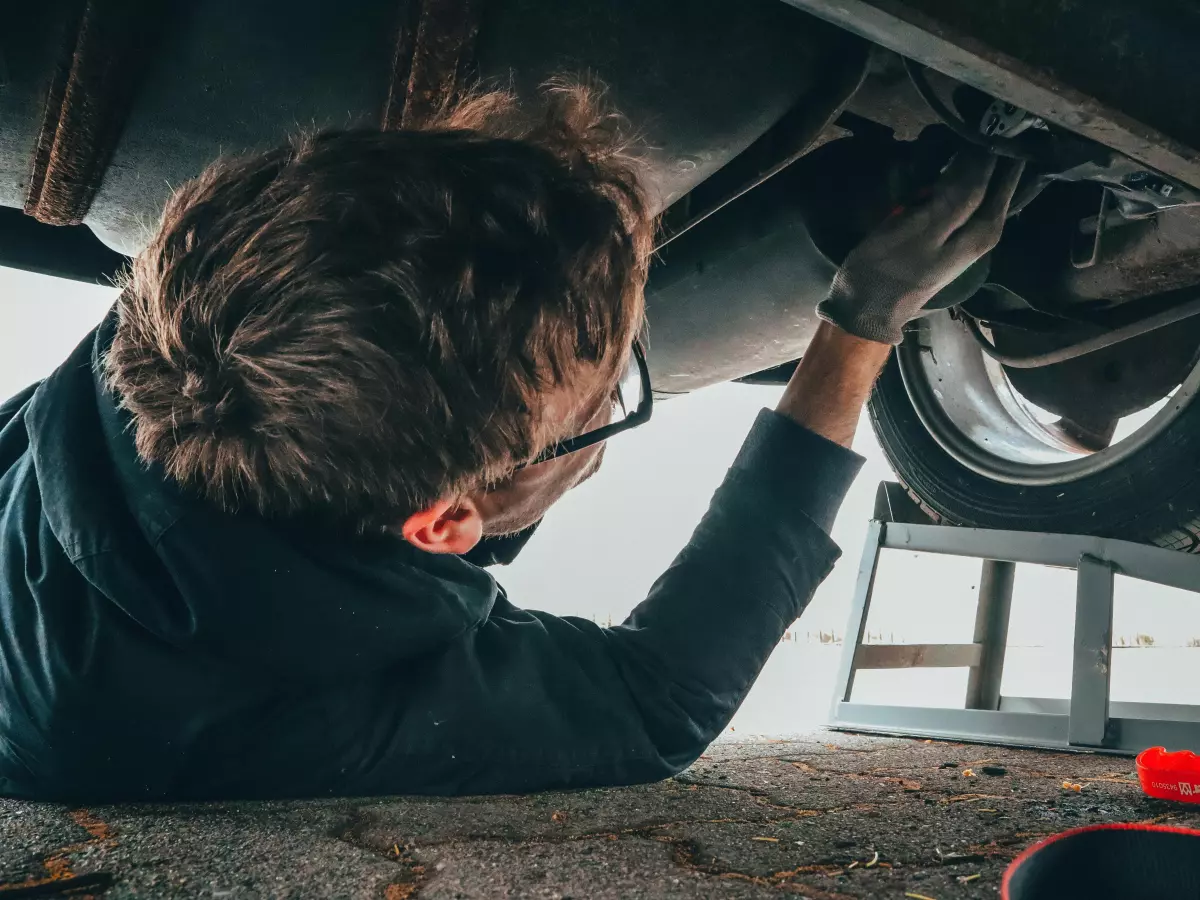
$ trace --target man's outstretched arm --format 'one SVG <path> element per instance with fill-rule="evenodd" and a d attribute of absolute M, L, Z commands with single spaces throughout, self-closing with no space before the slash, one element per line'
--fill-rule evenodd
<path fill-rule="evenodd" d="M 288 772 L 289 793 L 466 793 L 511 792 L 649 781 L 670 775 L 688 765 L 725 728 L 784 632 L 799 615 L 839 555 L 827 532 L 861 460 L 847 449 L 867 395 L 901 327 L 929 298 L 995 244 L 1016 182 L 1011 170 L 993 178 L 995 161 L 971 157 L 954 165 L 927 205 L 890 220 L 849 256 L 821 313 L 825 319 L 775 411 L 764 410 L 689 543 L 623 625 L 605 629 L 589 621 L 517 609 L 501 595 L 489 619 L 440 651 L 371 686 L 326 692 L 303 699 L 315 707 L 293 721 L 326 723 L 320 734 L 289 735 L 309 779 Z M 653 516 L 630 521 L 633 528 L 653 528 Z"/>
<path fill-rule="evenodd" d="M 691 540 L 623 624 L 605 629 L 588 620 L 518 609 L 501 594 L 489 618 L 437 654 L 379 680 L 370 691 L 349 688 L 302 699 L 320 708 L 296 715 L 297 723 L 328 722 L 320 735 L 297 735 L 288 740 L 302 758 L 309 747 L 322 754 L 287 777 L 292 793 L 500 793 L 648 782 L 669 776 L 689 765 L 726 727 L 786 629 L 797 618 L 840 554 L 827 533 L 838 506 L 862 461 L 856 455 L 776 412 L 764 410 Z M 633 528 L 653 528 L 653 517 L 630 521 Z M 597 559 L 596 565 L 620 565 L 622 561 Z"/>

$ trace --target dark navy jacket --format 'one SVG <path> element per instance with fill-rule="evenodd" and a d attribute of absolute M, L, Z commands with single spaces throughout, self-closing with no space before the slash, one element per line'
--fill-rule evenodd
<path fill-rule="evenodd" d="M 764 412 L 691 541 L 623 625 L 613 627 L 516 608 L 488 572 L 459 558 L 426 555 L 395 537 L 358 538 L 216 511 L 139 463 L 123 413 L 96 372 L 114 324 L 111 315 L 51 377 L 0 406 L 0 795 L 67 800 L 264 797 L 398 793 L 488 793 L 644 782 L 667 777 L 691 763 L 727 724 L 787 627 L 798 616 L 839 553 L 825 533 L 860 460 L 776 414 Z"/>

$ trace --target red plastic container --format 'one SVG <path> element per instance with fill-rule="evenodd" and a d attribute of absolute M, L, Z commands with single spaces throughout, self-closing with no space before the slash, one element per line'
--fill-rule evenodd
<path fill-rule="evenodd" d="M 1144 793 L 1158 799 L 1195 803 L 1200 803 L 1200 757 L 1190 751 L 1167 752 L 1162 746 L 1144 750 L 1136 759 L 1137 774 Z"/>

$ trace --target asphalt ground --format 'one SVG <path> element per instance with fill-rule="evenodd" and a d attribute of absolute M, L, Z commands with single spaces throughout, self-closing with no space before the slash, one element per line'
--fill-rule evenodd
<path fill-rule="evenodd" d="M 527 796 L 448 799 L 395 798 L 189 805 L 137 805 L 86 808 L 0 800 L 0 900 L 29 897 L 164 898 L 380 898 L 390 900 L 681 898 L 777 898 L 783 894 L 822 900 L 857 898 L 995 899 L 1005 867 L 1023 848 L 1052 833 L 1098 822 L 1157 822 L 1200 827 L 1200 808 L 1151 800 L 1141 793 L 1129 758 L 821 733 L 794 739 L 719 742 L 684 775 L 650 786 Z"/>

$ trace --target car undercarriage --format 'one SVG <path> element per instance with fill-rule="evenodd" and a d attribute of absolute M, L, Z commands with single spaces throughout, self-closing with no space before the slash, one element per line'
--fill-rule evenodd
<path fill-rule="evenodd" d="M 647 294 L 649 363 L 660 398 L 735 379 L 782 384 L 814 334 L 817 308 L 842 258 L 874 224 L 915 201 L 958 149 L 974 143 L 1027 165 L 1001 246 L 936 298 L 893 357 L 871 400 L 871 421 L 898 476 L 934 519 L 958 524 L 1110 535 L 1200 551 L 1200 408 L 1193 402 L 1200 376 L 1200 115 L 1191 103 L 1200 9 L 1182 0 L 1054 0 L 964 4 L 941 0 L 755 0 L 691 4 L 451 0 L 325 4 L 49 0 L 14 12 L 0 57 L 0 263 L 83 280 L 110 278 L 139 249 L 171 189 L 221 154 L 271 146 L 299 128 L 406 127 L 476 81 L 510 83 L 522 94 L 556 73 L 583 73 L 603 81 L 643 138 L 662 227 Z"/>

